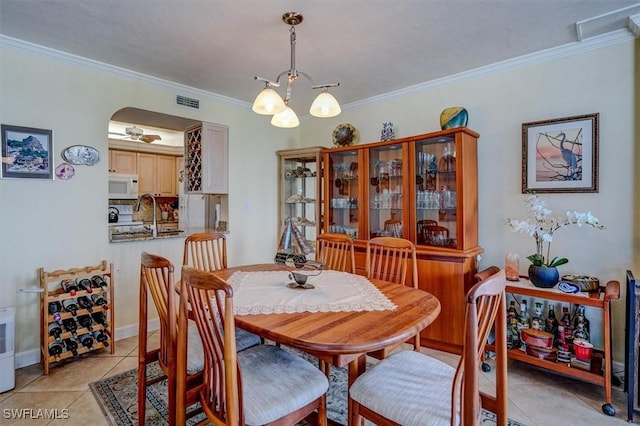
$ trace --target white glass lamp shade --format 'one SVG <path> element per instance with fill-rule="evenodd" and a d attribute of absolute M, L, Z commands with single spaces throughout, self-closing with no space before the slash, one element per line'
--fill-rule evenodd
<path fill-rule="evenodd" d="M 288 106 L 286 106 L 285 110 L 279 113 L 273 115 L 271 122 L 275 127 L 286 128 L 296 128 L 299 124 L 299 120 L 297 116 L 293 110 Z"/>
<path fill-rule="evenodd" d="M 338 116 L 341 112 L 341 108 L 335 97 L 326 91 L 323 91 L 316 97 L 312 104 L 310 108 L 310 114 L 316 117 L 326 118 L 331 117 Z"/>
<path fill-rule="evenodd" d="M 283 100 L 276 91 L 269 87 L 265 87 L 258 95 L 254 101 L 252 108 L 253 111 L 259 114 L 266 115 L 271 115 L 276 114 L 285 110 L 286 106 Z"/>

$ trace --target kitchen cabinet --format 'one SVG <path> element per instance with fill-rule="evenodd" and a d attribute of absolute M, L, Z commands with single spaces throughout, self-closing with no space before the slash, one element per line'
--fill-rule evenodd
<path fill-rule="evenodd" d="M 315 239 L 318 231 L 321 227 L 321 188 L 322 153 L 323 147 L 310 147 L 312 148 L 293 149 L 276 151 L 279 158 L 279 210 L 278 239 L 282 236 L 287 220 L 291 219 L 291 224 L 298 228 L 310 248 L 315 249 Z M 298 255 L 297 248 L 291 249 Z"/>
<path fill-rule="evenodd" d="M 109 173 L 132 174 L 137 174 L 137 153 L 133 151 L 116 150 L 110 149 L 109 152 Z"/>
<path fill-rule="evenodd" d="M 353 237 L 356 251 L 356 272 L 365 274 L 366 243 L 368 239 L 380 236 L 402 237 L 416 244 L 419 287 L 435 295 L 442 302 L 442 311 L 437 320 L 421 333 L 421 345 L 461 354 L 464 332 L 464 297 L 473 284 L 473 275 L 477 272 L 478 256 L 484 251 L 478 245 L 478 223 L 477 142 L 479 135 L 470 129 L 461 127 L 404 138 L 323 150 L 324 180 L 323 184 L 324 232 L 344 233 Z"/>
<path fill-rule="evenodd" d="M 176 171 L 176 157 L 167 155 L 161 155 L 145 153 L 138 153 L 138 168 L 139 190 L 139 194 L 149 193 L 158 196 L 177 196 L 176 186 L 177 182 Z"/>
<path fill-rule="evenodd" d="M 49 368 L 53 364 L 72 358 L 78 358 L 82 355 L 108 347 L 111 354 L 115 354 L 115 342 L 113 338 L 113 326 L 115 322 L 113 305 L 114 299 L 114 267 L 104 259 L 99 265 L 63 270 L 47 271 L 43 268 L 38 269 L 41 289 L 40 300 L 41 324 L 40 323 L 41 361 L 46 376 L 49 372 Z M 62 288 L 62 282 L 76 284 L 86 283 L 88 290 L 82 288 L 66 293 Z M 82 297 L 87 303 L 80 303 Z"/>
<path fill-rule="evenodd" d="M 228 194 L 228 127 L 204 122 L 194 128 L 185 131 L 185 166 L 186 192 L 190 192 L 214 194 Z"/>

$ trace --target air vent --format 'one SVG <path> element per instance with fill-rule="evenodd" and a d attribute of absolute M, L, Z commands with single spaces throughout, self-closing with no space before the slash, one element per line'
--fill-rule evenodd
<path fill-rule="evenodd" d="M 177 95 L 176 98 L 176 103 L 183 106 L 196 109 L 199 109 L 199 100 L 197 99 L 186 97 L 181 95 Z"/>

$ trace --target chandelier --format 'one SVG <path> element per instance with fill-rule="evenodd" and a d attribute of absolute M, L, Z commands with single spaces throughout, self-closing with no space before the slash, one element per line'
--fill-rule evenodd
<path fill-rule="evenodd" d="M 299 126 L 298 116 L 289 105 L 293 83 L 302 75 L 311 81 L 312 89 L 321 89 L 321 93 L 316 97 L 311 106 L 309 112 L 312 116 L 325 118 L 337 116 L 342 111 L 337 101 L 328 91 L 328 87 L 337 87 L 341 83 L 322 84 L 316 85 L 308 74 L 296 69 L 295 64 L 295 47 L 296 37 L 295 26 L 302 22 L 304 16 L 295 12 L 287 12 L 282 15 L 282 21 L 290 26 L 291 64 L 290 69 L 280 73 L 275 81 L 256 76 L 255 80 L 265 82 L 265 87 L 258 95 L 254 101 L 252 108 L 255 113 L 266 115 L 273 115 L 271 124 L 277 127 L 292 128 Z M 271 87 L 280 87 L 280 79 L 286 75 L 287 79 L 286 95 L 284 99 Z"/>

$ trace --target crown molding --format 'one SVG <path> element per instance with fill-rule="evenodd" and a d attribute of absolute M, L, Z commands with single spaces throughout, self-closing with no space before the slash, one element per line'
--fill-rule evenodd
<path fill-rule="evenodd" d="M 553 61 L 561 58 L 579 54 L 589 51 L 606 47 L 635 39 L 634 35 L 627 29 L 621 29 L 606 34 L 592 37 L 579 42 L 574 42 L 561 46 L 521 56 L 463 72 L 422 83 L 362 100 L 343 105 L 341 109 L 346 110 L 403 96 L 427 91 L 437 87 L 447 85 L 464 80 L 525 67 L 541 63 Z"/>
<path fill-rule="evenodd" d="M 342 105 L 342 109 L 347 110 L 411 94 L 420 93 L 442 86 L 468 79 L 543 63 L 632 40 L 636 37 L 629 29 L 622 29 L 553 48 L 514 58 L 411 86 L 358 101 Z M 52 60 L 132 80 L 140 80 L 165 89 L 207 98 L 219 102 L 250 109 L 251 104 L 243 101 L 173 82 L 67 53 L 6 36 L 0 34 L 0 47 L 26 52 L 46 57 Z M 306 115 L 299 118 L 306 118 Z"/>
<path fill-rule="evenodd" d="M 214 93 L 147 75 L 123 68 L 53 49 L 3 35 L 0 34 L 0 47 L 17 51 L 26 52 L 35 55 L 42 56 L 50 60 L 75 66 L 130 80 L 142 81 L 158 87 L 172 91 L 184 95 L 207 98 L 214 101 L 244 108 L 250 108 L 251 104 L 246 102 Z"/>

